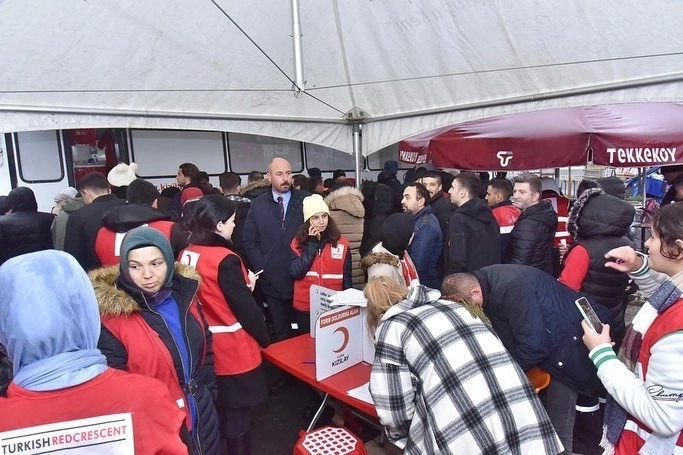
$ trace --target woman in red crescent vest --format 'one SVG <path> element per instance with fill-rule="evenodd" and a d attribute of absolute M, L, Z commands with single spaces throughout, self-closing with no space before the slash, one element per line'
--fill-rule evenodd
<path fill-rule="evenodd" d="M 618 355 L 613 351 L 609 328 L 606 324 L 598 335 L 584 321 L 584 342 L 590 351 L 589 355 L 597 368 L 599 377 L 610 396 L 605 411 L 605 430 L 601 444 L 606 448 L 605 452 L 620 455 L 640 453 L 656 453 L 660 454 L 683 453 L 683 377 L 680 373 L 680 366 L 683 362 L 683 204 L 675 203 L 661 208 L 654 216 L 651 236 L 645 244 L 649 251 L 649 257 L 624 245 L 611 250 L 604 255 L 609 259 L 605 266 L 629 274 L 648 297 L 628 328 Z"/>
<path fill-rule="evenodd" d="M 194 267 L 202 278 L 198 296 L 203 305 L 203 310 L 213 336 L 213 345 L 218 386 L 218 400 L 217 405 L 222 438 L 226 441 L 229 454 L 251 454 L 249 437 L 250 421 L 250 408 L 266 399 L 267 390 L 260 349 L 268 346 L 269 338 L 262 311 L 251 294 L 256 278 L 252 272 L 247 270 L 239 256 L 232 249 L 231 237 L 235 226 L 235 203 L 221 195 L 205 195 L 195 205 L 189 246 L 180 253 L 180 262 Z"/>
<path fill-rule="evenodd" d="M 299 333 L 310 333 L 310 296 L 309 292 L 311 285 L 317 285 L 339 291 L 352 287 L 352 274 L 351 257 L 348 240 L 341 235 L 334 221 L 329 215 L 329 208 L 320 195 L 315 194 L 304 198 L 303 203 L 304 222 L 298 228 L 295 237 L 290 244 L 292 252 L 290 263 L 290 273 L 294 280 L 293 305 L 298 325 Z"/>
<path fill-rule="evenodd" d="M 97 297 L 102 325 L 98 346 L 107 359 L 108 365 L 115 368 L 156 378 L 165 384 L 173 400 L 185 413 L 185 421 L 189 436 L 185 441 L 191 454 L 220 454 L 219 422 L 215 407 L 216 376 L 214 371 L 211 335 L 196 297 L 199 286 L 199 275 L 190 267 L 175 263 L 171 245 L 161 232 L 151 227 L 139 227 L 129 231 L 121 242 L 120 265 L 92 270 L 90 276 Z"/>

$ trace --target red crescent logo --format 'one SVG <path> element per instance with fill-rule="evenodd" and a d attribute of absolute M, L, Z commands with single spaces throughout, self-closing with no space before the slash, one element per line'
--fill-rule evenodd
<path fill-rule="evenodd" d="M 346 347 L 349 341 L 349 332 L 347 328 L 342 326 L 342 327 L 337 328 L 334 332 L 334 333 L 341 332 L 344 338 L 342 344 L 338 349 L 334 350 L 333 351 L 333 352 L 338 353 L 342 352 Z"/>

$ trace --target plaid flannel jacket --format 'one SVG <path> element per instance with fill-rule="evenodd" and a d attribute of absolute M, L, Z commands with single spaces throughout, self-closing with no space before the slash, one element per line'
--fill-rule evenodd
<path fill-rule="evenodd" d="M 410 288 L 408 298 L 391 308 L 381 320 L 376 333 L 377 344 L 370 385 L 371 393 L 381 422 L 386 428 L 389 438 L 401 447 L 405 446 L 405 454 L 556 454 L 562 452 L 562 446 L 543 407 L 523 372 L 498 340 L 482 322 L 457 303 L 438 300 L 439 292 L 418 285 Z"/>

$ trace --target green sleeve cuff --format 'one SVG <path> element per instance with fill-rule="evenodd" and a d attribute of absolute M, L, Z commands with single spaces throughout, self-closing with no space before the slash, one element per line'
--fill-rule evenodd
<path fill-rule="evenodd" d="M 630 274 L 630 275 L 635 276 L 640 276 L 644 275 L 649 272 L 650 269 L 648 256 L 638 251 L 635 251 L 636 254 L 641 257 L 643 261 L 643 265 L 637 270 L 631 273 Z"/>
<path fill-rule="evenodd" d="M 589 356 L 595 365 L 598 370 L 602 364 L 609 360 L 617 360 L 618 358 L 612 347 L 610 343 L 605 343 L 595 347 L 594 349 L 590 351 Z"/>

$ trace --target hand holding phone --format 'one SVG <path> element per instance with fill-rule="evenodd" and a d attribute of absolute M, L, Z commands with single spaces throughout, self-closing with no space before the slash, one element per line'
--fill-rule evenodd
<path fill-rule="evenodd" d="M 600 334 L 602 331 L 602 323 L 587 299 L 585 297 L 581 297 L 574 301 L 576 305 L 584 319 L 587 323 L 596 333 Z"/>

